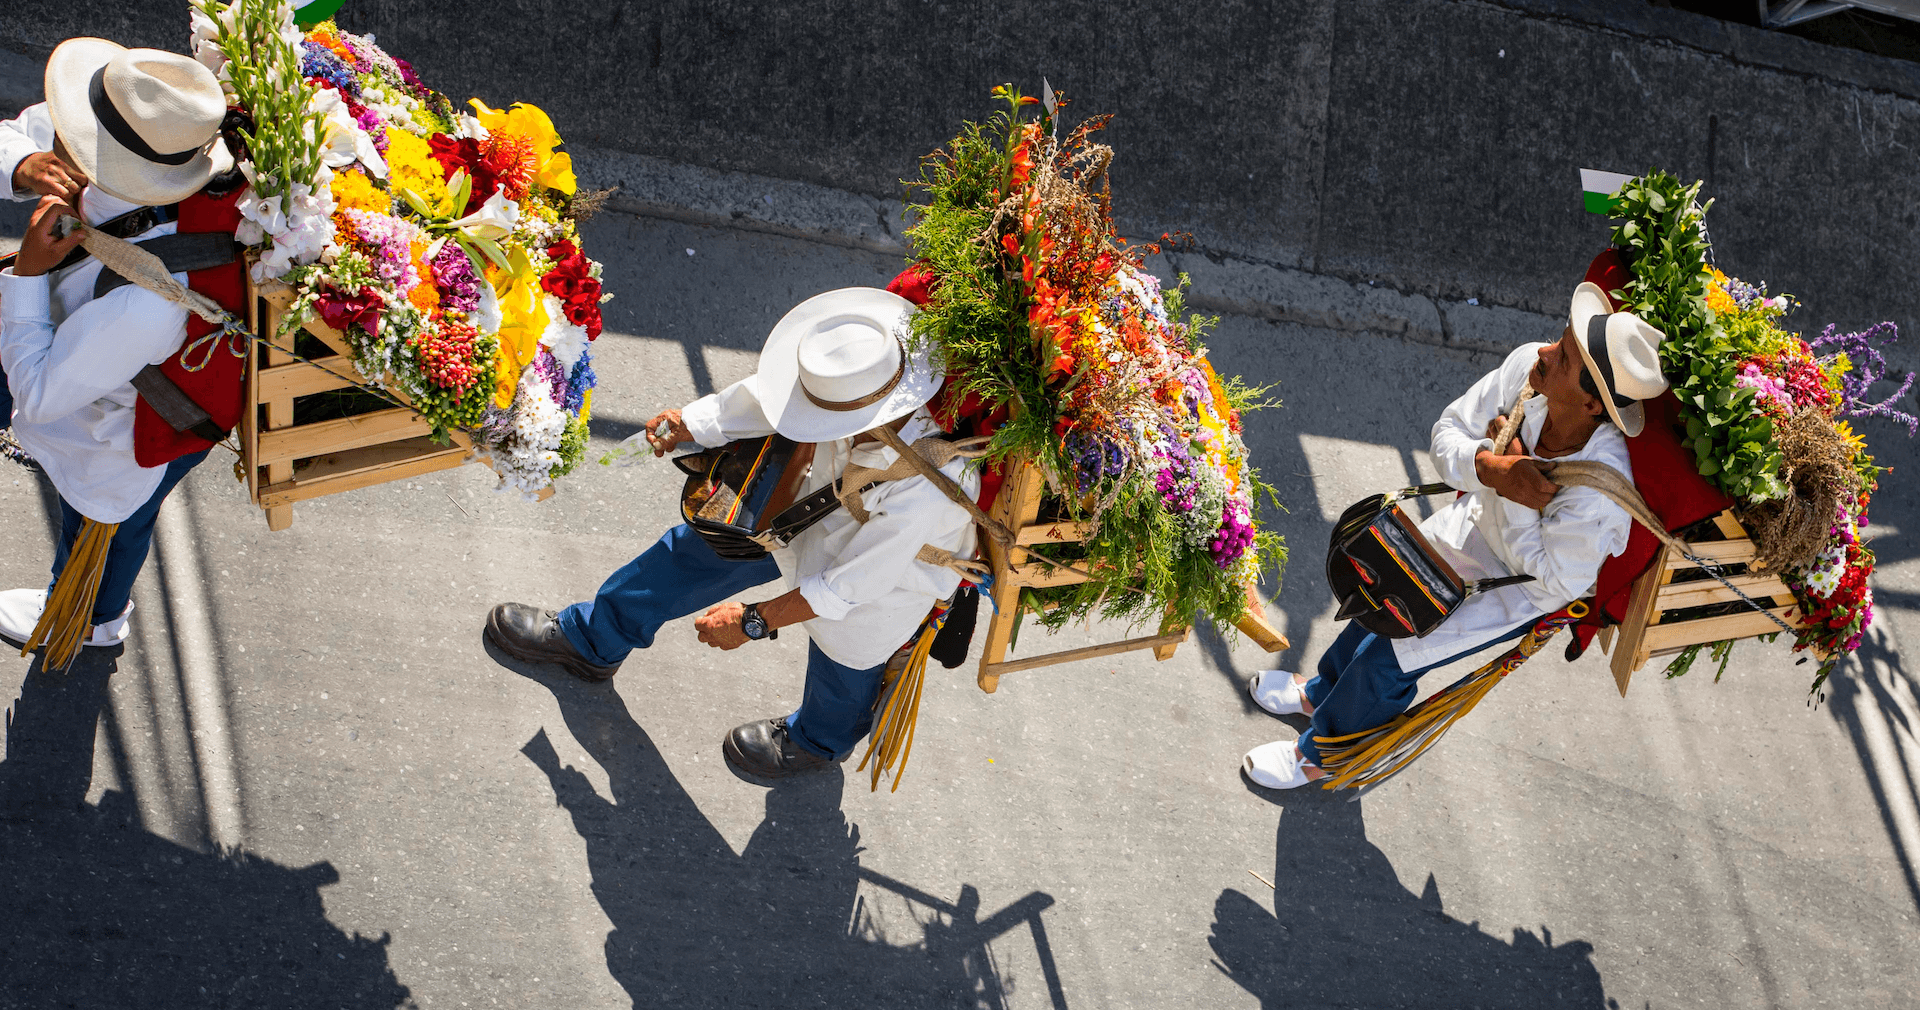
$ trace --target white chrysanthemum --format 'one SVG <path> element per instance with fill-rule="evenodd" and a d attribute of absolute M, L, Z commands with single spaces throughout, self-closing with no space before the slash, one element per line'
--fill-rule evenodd
<path fill-rule="evenodd" d="M 1816 596 L 1824 597 L 1832 594 L 1837 588 L 1845 572 L 1845 547 L 1837 545 L 1822 553 L 1813 563 L 1804 577 L 1805 586 Z"/>
<path fill-rule="evenodd" d="M 549 320 L 546 328 L 539 339 L 541 345 L 546 346 L 560 364 L 570 374 L 589 344 L 586 328 L 571 323 L 566 317 L 564 304 L 552 294 L 543 294 L 543 304 Z"/>

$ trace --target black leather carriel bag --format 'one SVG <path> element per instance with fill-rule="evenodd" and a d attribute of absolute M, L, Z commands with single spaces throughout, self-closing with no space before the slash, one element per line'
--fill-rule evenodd
<path fill-rule="evenodd" d="M 778 434 L 732 442 L 720 447 L 674 458 L 675 464 L 688 475 L 681 501 L 683 519 L 723 558 L 736 561 L 760 560 L 838 507 L 835 483 L 802 500 L 795 501 L 812 463 L 814 443 L 797 443 Z"/>
<path fill-rule="evenodd" d="M 1424 637 L 1448 618 L 1472 594 L 1532 580 L 1531 574 L 1488 579 L 1466 584 L 1448 563 L 1438 555 L 1398 504 L 1402 499 L 1454 491 L 1448 484 L 1428 484 L 1370 497 L 1348 508 L 1334 528 L 1326 564 L 1327 581 L 1340 605 L 1336 620 L 1356 620 L 1367 630 L 1388 638 Z"/>

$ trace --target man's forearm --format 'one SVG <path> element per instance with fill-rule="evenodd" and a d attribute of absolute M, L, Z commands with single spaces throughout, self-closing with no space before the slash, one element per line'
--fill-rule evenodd
<path fill-rule="evenodd" d="M 773 630 L 810 620 L 817 616 L 808 602 L 797 588 L 759 606 L 759 612 Z"/>

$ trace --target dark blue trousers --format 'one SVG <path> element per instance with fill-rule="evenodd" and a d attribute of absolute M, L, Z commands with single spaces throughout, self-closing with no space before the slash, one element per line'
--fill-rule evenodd
<path fill-rule="evenodd" d="M 163 501 L 182 478 L 211 453 L 210 449 L 177 458 L 169 464 L 161 482 L 147 502 L 118 526 L 110 546 L 93 612 L 92 623 L 99 624 L 117 619 L 126 609 L 135 579 L 143 567 L 150 550 L 154 524 Z M 80 531 L 83 517 L 62 498 L 61 503 L 61 531 L 52 566 L 53 580 L 58 580 Z"/>
<path fill-rule="evenodd" d="M 749 563 L 721 559 L 694 530 L 683 523 L 668 531 L 657 543 L 608 577 L 592 601 L 573 604 L 559 613 L 558 623 L 572 645 L 594 664 L 611 665 L 625 660 L 631 650 L 650 647 L 659 628 L 668 621 L 700 613 L 747 590 L 779 578 L 778 566 L 770 557 Z M 835 662 L 811 642 L 802 705 L 787 718 L 790 737 L 814 753 L 835 758 L 845 757 L 870 729 L 884 665 L 858 670 Z"/>
<path fill-rule="evenodd" d="M 1317 674 L 1301 690 L 1314 709 L 1310 732 L 1300 736 L 1299 749 L 1308 762 L 1317 765 L 1321 762 L 1314 737 L 1332 737 L 1361 732 L 1383 725 L 1406 710 L 1413 703 L 1421 675 L 1489 647 L 1484 644 L 1415 671 L 1403 671 L 1391 645 L 1393 640 L 1374 634 L 1355 621 L 1349 623 L 1319 660 Z M 1519 638 L 1534 622 L 1525 623 L 1495 640 L 1501 644 Z"/>

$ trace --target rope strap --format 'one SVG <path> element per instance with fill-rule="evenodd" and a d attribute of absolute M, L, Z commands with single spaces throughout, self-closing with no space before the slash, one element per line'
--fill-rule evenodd
<path fill-rule="evenodd" d="M 44 646 L 43 669 L 67 670 L 92 632 L 92 614 L 117 523 L 102 523 L 83 517 L 81 528 L 60 575 L 48 596 L 39 620 L 21 651 L 23 657 Z"/>

